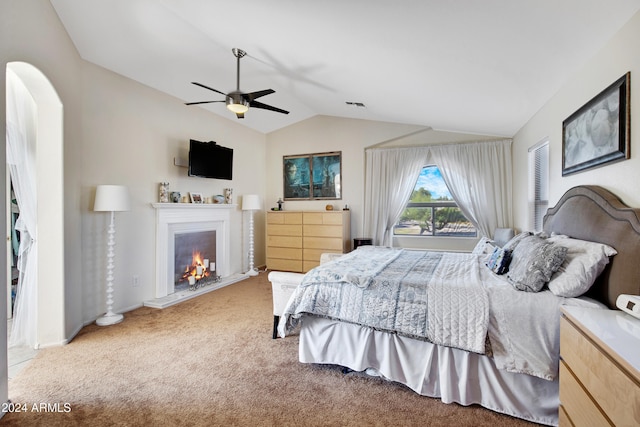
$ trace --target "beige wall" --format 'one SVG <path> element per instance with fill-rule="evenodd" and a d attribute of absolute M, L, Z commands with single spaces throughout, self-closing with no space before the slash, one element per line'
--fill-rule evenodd
<path fill-rule="evenodd" d="M 276 201 L 283 196 L 283 156 L 336 151 L 342 151 L 342 182 L 343 196 L 341 200 L 285 201 L 284 210 L 324 210 L 327 204 L 332 204 L 337 209 L 341 209 L 348 204 L 351 211 L 351 229 L 353 237 L 359 237 L 362 233 L 364 182 L 364 151 L 366 147 L 375 145 L 407 135 L 423 129 L 423 126 L 388 123 L 356 119 L 348 119 L 326 116 L 316 116 L 267 135 L 268 150 L 267 155 L 267 176 L 266 209 L 277 206 Z"/>
<path fill-rule="evenodd" d="M 528 221 L 527 206 L 527 149 L 547 136 L 550 141 L 550 206 L 554 205 L 566 190 L 577 185 L 589 184 L 600 185 L 614 192 L 628 205 L 636 207 L 640 206 L 640 192 L 637 185 L 640 180 L 640 134 L 637 127 L 640 123 L 640 58 L 637 41 L 640 40 L 640 13 L 638 13 L 612 38 L 602 50 L 582 67 L 562 88 L 514 137 L 514 172 L 513 183 L 514 214 L 515 226 L 526 230 Z M 568 176 L 562 178 L 562 122 L 583 105 L 624 74 L 631 71 L 631 159 Z"/>
<path fill-rule="evenodd" d="M 240 202 L 242 194 L 253 193 L 263 195 L 266 191 L 266 136 L 197 107 L 185 107 L 183 102 L 84 61 L 79 56 L 49 2 L 45 0 L 2 2 L 0 13 L 0 55 L 3 74 L 8 62 L 23 61 L 34 65 L 49 79 L 64 105 L 64 194 L 57 195 L 64 198 L 65 279 L 64 312 L 66 337 L 71 338 L 86 322 L 90 322 L 105 311 L 104 285 L 107 215 L 91 211 L 97 184 L 124 184 L 130 188 L 133 210 L 116 214 L 116 256 L 114 309 L 120 311 L 138 306 L 155 295 L 155 213 L 150 203 L 157 201 L 158 183 L 167 180 L 173 190 L 201 192 L 205 195 L 221 194 L 224 187 L 233 187 L 236 201 Z M 234 181 L 213 180 L 187 177 L 187 169 L 173 165 L 174 157 L 186 156 L 189 138 L 215 141 L 234 150 Z M 247 264 L 245 230 L 246 217 L 238 207 L 232 223 L 232 272 L 244 271 Z M 264 262 L 263 224 L 257 223 L 256 260 Z M 2 126 L 5 125 L 5 104 L 1 102 Z M 139 286 L 133 287 L 132 275 L 139 275 Z"/>
<path fill-rule="evenodd" d="M 96 184 L 123 184 L 129 187 L 132 200 L 132 211 L 116 214 L 117 231 L 116 268 L 116 297 L 120 310 L 130 309 L 153 297 L 155 288 L 155 211 L 150 204 L 158 201 L 159 182 L 169 182 L 171 191 L 179 191 L 185 195 L 191 192 L 201 192 L 205 197 L 223 194 L 223 189 L 229 187 L 234 189 L 234 202 L 240 204 L 242 194 L 265 194 L 265 136 L 228 119 L 210 113 L 199 107 L 188 107 L 180 100 L 166 95 L 87 62 L 82 64 L 83 92 L 82 195 L 81 206 L 84 262 L 92 267 L 83 269 L 83 283 L 99 283 L 104 275 L 105 230 L 109 215 L 91 212 Z M 174 165 L 174 158 L 187 158 L 190 138 L 207 141 L 212 140 L 223 146 L 234 149 L 234 172 L 232 181 L 187 177 L 187 168 Z M 239 206 L 232 214 L 231 269 L 233 273 L 247 270 L 247 262 L 243 213 Z M 83 306 L 89 310 L 84 317 L 91 319 L 103 298 L 102 286 L 96 286 L 84 292 Z M 258 223 L 256 260 L 264 262 L 263 225 Z M 139 286 L 133 287 L 133 275 L 139 276 Z"/>

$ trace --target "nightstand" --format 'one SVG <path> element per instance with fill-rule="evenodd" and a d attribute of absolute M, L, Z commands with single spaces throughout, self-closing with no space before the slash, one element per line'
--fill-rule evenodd
<path fill-rule="evenodd" d="M 560 426 L 640 426 L 640 321 L 620 311 L 592 309 L 577 307 L 563 307 L 560 328 L 561 334 L 560 355 L 560 399 L 559 420 Z"/>

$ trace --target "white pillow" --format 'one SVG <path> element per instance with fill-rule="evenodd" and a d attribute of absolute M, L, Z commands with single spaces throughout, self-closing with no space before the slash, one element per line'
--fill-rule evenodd
<path fill-rule="evenodd" d="M 587 292 L 604 269 L 609 262 L 609 257 L 616 255 L 617 251 L 613 248 L 605 244 L 598 243 L 575 239 L 562 235 L 556 235 L 551 237 L 547 240 L 568 248 L 567 254 L 565 260 L 558 270 L 553 275 L 547 286 L 554 295 L 565 297 L 577 297 Z"/>
<path fill-rule="evenodd" d="M 491 240 L 486 237 L 482 237 L 477 243 L 472 252 L 473 255 L 490 255 L 493 251 L 495 246 L 493 244 Z"/>

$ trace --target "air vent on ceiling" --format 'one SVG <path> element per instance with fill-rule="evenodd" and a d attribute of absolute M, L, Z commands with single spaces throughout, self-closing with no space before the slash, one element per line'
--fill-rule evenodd
<path fill-rule="evenodd" d="M 357 108 L 366 108 L 365 104 L 360 102 L 355 102 L 347 101 L 345 102 L 347 106 Z"/>

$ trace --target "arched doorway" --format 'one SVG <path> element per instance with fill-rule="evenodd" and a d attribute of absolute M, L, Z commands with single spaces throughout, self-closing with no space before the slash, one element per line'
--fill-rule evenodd
<path fill-rule="evenodd" d="M 35 129 L 35 147 L 32 171 L 36 202 L 34 209 L 37 227 L 35 272 L 35 284 L 30 293 L 30 311 L 34 317 L 33 325 L 34 333 L 28 344 L 35 348 L 57 345 L 65 343 L 64 270 L 64 217 L 63 213 L 64 193 L 63 158 L 63 107 L 57 92 L 44 74 L 33 65 L 23 62 L 12 62 L 7 64 L 6 74 L 18 79 L 27 90 L 35 105 L 33 125 Z M 7 98 L 7 117 L 9 117 L 9 108 L 13 108 Z"/>

